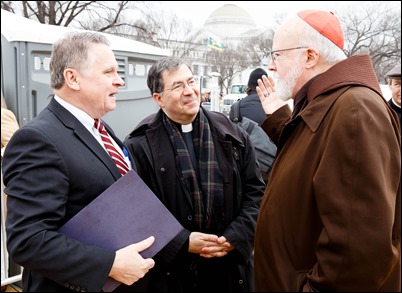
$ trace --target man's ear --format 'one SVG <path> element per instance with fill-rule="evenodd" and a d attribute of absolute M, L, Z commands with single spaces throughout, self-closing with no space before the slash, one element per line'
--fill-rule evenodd
<path fill-rule="evenodd" d="M 79 90 L 80 88 L 77 78 L 78 75 L 76 70 L 71 68 L 68 68 L 64 70 L 64 76 L 66 85 L 71 88 L 75 90 Z"/>
<path fill-rule="evenodd" d="M 164 106 L 162 99 L 162 95 L 159 93 L 153 93 L 153 98 L 157 104 L 158 104 L 160 108 L 163 108 Z"/>
<path fill-rule="evenodd" d="M 318 50 L 314 48 L 308 48 L 307 51 L 307 55 L 306 68 L 313 68 L 318 62 L 320 58 L 320 54 Z"/>

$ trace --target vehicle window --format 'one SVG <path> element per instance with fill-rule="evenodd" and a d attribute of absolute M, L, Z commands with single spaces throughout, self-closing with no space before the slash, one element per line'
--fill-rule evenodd
<path fill-rule="evenodd" d="M 234 85 L 233 87 L 232 85 L 231 92 L 233 94 L 244 94 L 246 90 L 247 86 L 248 85 Z"/>

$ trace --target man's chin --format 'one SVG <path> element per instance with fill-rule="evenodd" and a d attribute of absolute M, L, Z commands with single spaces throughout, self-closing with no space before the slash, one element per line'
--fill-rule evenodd
<path fill-rule="evenodd" d="M 276 89 L 276 96 L 281 100 L 285 102 L 289 101 L 292 97 L 292 91 L 290 87 L 286 86 L 286 84 L 284 83 L 278 83 Z"/>

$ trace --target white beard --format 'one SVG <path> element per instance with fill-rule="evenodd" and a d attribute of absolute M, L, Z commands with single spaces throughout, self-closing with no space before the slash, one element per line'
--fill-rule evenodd
<path fill-rule="evenodd" d="M 283 79 L 278 79 L 275 89 L 276 96 L 282 100 L 287 101 L 292 98 L 292 94 L 298 80 L 302 73 L 301 63 L 299 60 L 292 69 L 287 73 Z M 276 71 L 275 74 L 273 75 L 276 75 Z"/>

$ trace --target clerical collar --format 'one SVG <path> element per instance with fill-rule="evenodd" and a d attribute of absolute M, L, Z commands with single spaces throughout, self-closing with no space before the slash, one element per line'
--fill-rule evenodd
<path fill-rule="evenodd" d="M 402 107 L 396 103 L 393 97 L 392 96 L 391 100 L 394 106 L 395 106 L 400 109 Z"/>
<path fill-rule="evenodd" d="M 182 125 L 181 126 L 182 132 L 185 133 L 191 132 L 193 129 L 192 123 L 188 123 L 190 124 Z"/>

